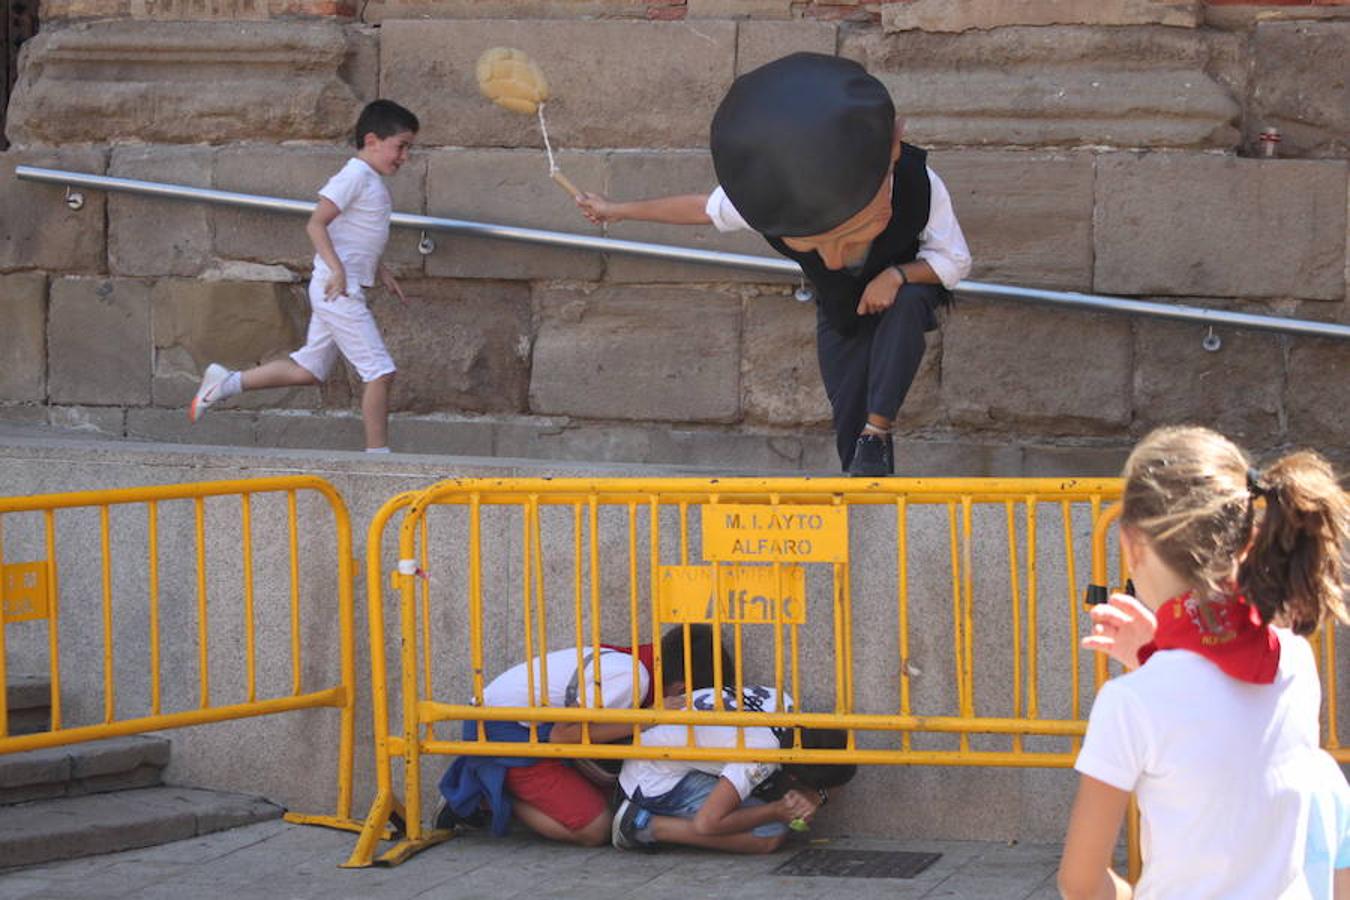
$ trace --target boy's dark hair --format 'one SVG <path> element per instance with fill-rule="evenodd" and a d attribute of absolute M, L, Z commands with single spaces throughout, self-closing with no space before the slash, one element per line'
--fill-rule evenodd
<path fill-rule="evenodd" d="M 402 106 L 390 100 L 380 99 L 367 104 L 359 115 L 355 129 L 354 142 L 357 149 L 363 149 L 365 134 L 374 133 L 377 138 L 384 139 L 405 131 L 416 133 L 421 127 L 416 115 Z"/>
<path fill-rule="evenodd" d="M 793 780 L 810 787 L 819 788 L 830 788 L 842 786 L 853 778 L 857 770 L 856 764 L 811 763 L 784 763 L 781 770 Z M 802 728 L 801 733 L 801 745 L 803 749 L 844 749 L 847 745 L 847 733 L 840 729 Z M 780 731 L 780 744 L 786 748 L 793 747 L 792 729 Z"/>
<path fill-rule="evenodd" d="M 694 624 L 689 626 L 689 637 L 691 668 L 689 672 L 685 672 L 684 635 L 684 626 L 676 625 L 666 630 L 661 641 L 662 675 L 663 689 L 682 681 L 687 692 L 714 686 L 714 633 L 712 627 L 706 624 Z M 721 650 L 723 683 L 734 683 L 734 663 L 724 641 Z"/>

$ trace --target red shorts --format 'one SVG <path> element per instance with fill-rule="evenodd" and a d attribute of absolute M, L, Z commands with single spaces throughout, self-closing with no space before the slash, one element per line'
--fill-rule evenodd
<path fill-rule="evenodd" d="M 544 759 L 531 766 L 506 768 L 506 786 L 512 796 L 536 808 L 571 831 L 579 831 L 607 811 L 608 805 L 602 791 L 575 769 L 561 761 Z"/>

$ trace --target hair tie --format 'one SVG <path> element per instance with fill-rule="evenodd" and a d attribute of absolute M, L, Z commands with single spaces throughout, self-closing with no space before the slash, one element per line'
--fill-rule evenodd
<path fill-rule="evenodd" d="M 1254 467 L 1249 467 L 1247 471 L 1247 488 L 1250 494 L 1254 497 L 1261 497 L 1269 494 L 1270 490 L 1268 486 L 1262 482 L 1259 470 Z"/>

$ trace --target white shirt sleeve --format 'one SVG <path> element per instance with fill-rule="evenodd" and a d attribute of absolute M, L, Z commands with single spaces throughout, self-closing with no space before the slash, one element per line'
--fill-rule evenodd
<path fill-rule="evenodd" d="M 319 191 L 319 195 L 333 202 L 340 211 L 345 211 L 363 188 L 363 181 L 358 166 L 346 165 L 327 182 Z"/>
<path fill-rule="evenodd" d="M 926 261 L 947 289 L 952 289 L 969 274 L 971 266 L 971 256 L 961 228 L 954 213 L 949 192 L 937 174 L 930 167 L 927 171 L 930 183 L 930 209 L 927 224 L 919 236 L 920 248 L 916 258 Z"/>
<path fill-rule="evenodd" d="M 613 651 L 602 651 L 598 658 L 600 663 L 601 692 L 604 708 L 630 708 L 634 705 L 633 658 L 630 654 Z M 582 678 L 578 680 L 578 707 L 593 707 L 595 691 L 593 666 L 596 660 L 592 659 L 586 666 Z M 646 667 L 639 662 L 637 668 L 639 677 L 636 694 L 638 699 L 645 697 L 651 679 Z"/>
<path fill-rule="evenodd" d="M 1133 792 L 1151 757 L 1149 724 L 1137 696 L 1115 682 L 1107 682 L 1099 692 L 1093 704 L 1086 735 L 1075 765 L 1077 771 L 1120 790 Z"/>
<path fill-rule="evenodd" d="M 710 194 L 705 205 L 705 211 L 715 227 L 720 232 L 728 232 L 752 229 L 732 204 L 722 187 L 718 185 Z"/>
<path fill-rule="evenodd" d="M 757 786 L 771 776 L 779 767 L 777 763 L 755 762 L 732 762 L 725 765 L 720 774 L 735 787 L 741 800 L 745 800 Z M 746 728 L 745 737 L 745 748 L 762 749 L 778 749 L 779 745 L 777 738 L 769 728 Z"/>

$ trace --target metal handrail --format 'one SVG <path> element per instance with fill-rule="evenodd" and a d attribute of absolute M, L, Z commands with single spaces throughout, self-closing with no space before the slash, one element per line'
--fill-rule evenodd
<path fill-rule="evenodd" d="M 1313 337 L 1350 340 L 1350 325 L 1147 301 L 1069 291 L 1059 291 L 963 280 L 956 289 L 964 296 L 998 300 L 1012 300 L 1093 312 L 1129 315 Z M 786 259 L 632 241 L 474 221 L 395 212 L 390 220 L 393 226 L 558 247 L 728 267 L 795 279 L 802 275 L 799 265 Z M 16 167 L 16 176 L 24 180 L 182 200 L 205 202 L 234 207 L 308 215 L 314 208 L 314 202 L 22 165 Z"/>

